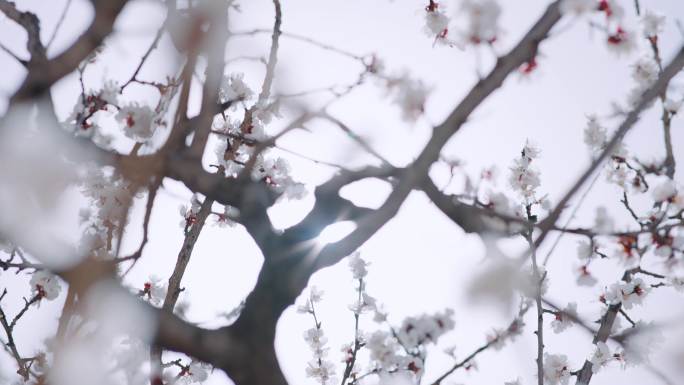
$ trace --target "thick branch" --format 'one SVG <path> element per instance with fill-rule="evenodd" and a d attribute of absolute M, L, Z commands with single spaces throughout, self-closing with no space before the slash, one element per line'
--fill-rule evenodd
<path fill-rule="evenodd" d="M 47 91 L 54 83 L 74 70 L 93 50 L 99 46 L 112 31 L 114 22 L 128 0 L 93 0 L 95 14 L 93 20 L 87 30 L 68 48 L 56 57 L 47 61 L 30 66 L 29 73 L 11 99 L 11 104 L 33 98 Z"/>

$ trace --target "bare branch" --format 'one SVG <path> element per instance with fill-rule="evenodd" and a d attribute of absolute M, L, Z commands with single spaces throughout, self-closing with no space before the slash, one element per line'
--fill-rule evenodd
<path fill-rule="evenodd" d="M 95 15 L 88 29 L 66 50 L 54 58 L 42 63 L 36 63 L 30 67 L 29 73 L 11 99 L 11 104 L 30 99 L 46 92 L 55 82 L 71 72 L 112 32 L 114 22 L 128 0 L 93 0 Z"/>
<path fill-rule="evenodd" d="M 69 9 L 72 2 L 72 0 L 67 0 L 59 19 L 54 29 L 50 38 L 45 46 L 46 51 L 47 51 L 54 41 L 65 19 L 67 13 Z"/>

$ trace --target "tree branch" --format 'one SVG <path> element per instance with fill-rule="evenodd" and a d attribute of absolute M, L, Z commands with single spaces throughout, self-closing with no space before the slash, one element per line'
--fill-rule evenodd
<path fill-rule="evenodd" d="M 66 50 L 54 58 L 41 63 L 36 63 L 30 67 L 28 75 L 10 100 L 10 105 L 36 97 L 45 92 L 57 81 L 71 72 L 112 32 L 114 22 L 128 0 L 92 0 L 94 7 L 94 18 L 87 30 Z M 3 3 L 9 3 L 4 0 Z"/>

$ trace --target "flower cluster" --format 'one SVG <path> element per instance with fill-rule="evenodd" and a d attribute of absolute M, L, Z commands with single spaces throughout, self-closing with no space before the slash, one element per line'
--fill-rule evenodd
<path fill-rule="evenodd" d="M 283 158 L 277 158 L 269 157 L 263 154 L 259 154 L 257 158 L 257 162 L 252 173 L 253 180 L 260 180 L 267 184 L 274 190 L 288 199 L 301 199 L 307 194 L 307 190 L 303 184 L 295 181 L 290 175 L 291 169 L 289 163 Z"/>
<path fill-rule="evenodd" d="M 621 304 L 626 309 L 630 309 L 635 305 L 640 305 L 643 299 L 650 292 L 650 287 L 644 283 L 641 278 L 635 278 L 630 281 L 624 283 L 620 282 L 611 284 L 601 298 L 606 304 L 611 305 Z"/>
<path fill-rule="evenodd" d="M 527 141 L 521 152 L 520 157 L 514 159 L 514 164 L 510 168 L 509 183 L 513 190 L 519 194 L 523 199 L 524 212 L 522 216 L 530 219 L 534 219 L 531 213 L 531 209 L 533 205 L 539 205 L 543 210 L 551 210 L 551 205 L 547 197 L 537 198 L 537 189 L 540 185 L 540 172 L 532 165 L 532 161 L 539 157 L 540 153 L 539 149 Z"/>
<path fill-rule="evenodd" d="M 477 46 L 483 43 L 492 44 L 496 41 L 500 33 L 498 22 L 501 12 L 501 8 L 497 0 L 466 0 L 462 2 L 457 16 L 460 20 L 454 24 L 465 27 L 459 29 L 456 33 L 457 37 L 453 40 L 450 31 L 451 18 L 447 14 L 443 3 L 434 0 L 430 0 L 425 9 L 425 31 L 428 36 L 434 37 L 436 43 L 462 48 L 469 44 Z"/>
<path fill-rule="evenodd" d="M 512 188 L 526 199 L 534 197 L 537 188 L 540 184 L 539 172 L 530 165 L 532 161 L 539 156 L 540 151 L 534 146 L 527 142 L 521 152 L 521 157 L 514 159 L 514 165 L 510 168 L 511 174 L 509 181 Z"/>
<path fill-rule="evenodd" d="M 454 328 L 453 314 L 453 310 L 447 308 L 445 311 L 436 313 L 432 315 L 425 314 L 415 317 L 407 317 L 403 322 L 397 333 L 399 339 L 403 345 L 410 349 L 416 348 L 420 345 L 436 342 L 438 338 Z"/>
<path fill-rule="evenodd" d="M 370 362 L 369 372 L 381 376 L 402 374 L 419 377 L 422 373 L 426 352 L 426 345 L 437 343 L 438 339 L 454 327 L 453 311 L 449 309 L 429 315 L 425 314 L 406 318 L 398 328 L 389 331 L 380 329 L 368 334 L 358 329 L 359 325 L 358 320 L 364 310 L 372 310 L 376 312 L 374 320 L 379 323 L 387 322 L 386 314 L 379 310 L 375 300 L 365 292 L 365 280 L 368 274 L 368 262 L 361 258 L 360 253 L 355 252 L 346 259 L 354 280 L 358 282 L 356 302 L 351 306 L 356 322 L 355 338 L 353 342 L 344 344 L 341 349 L 343 354 L 342 361 L 346 366 L 345 375 L 353 380 L 360 372 L 357 352 L 361 349 L 367 349 Z M 297 312 L 312 315 L 315 326 L 305 331 L 304 338 L 313 352 L 314 357 L 308 364 L 306 371 L 308 376 L 323 384 L 332 382 L 336 371 L 334 365 L 326 359 L 328 352 L 327 341 L 316 312 L 316 304 L 322 300 L 322 292 L 312 286 L 304 303 L 298 306 Z"/>
<path fill-rule="evenodd" d="M 94 210 L 89 207 L 82 209 L 80 213 L 81 222 L 87 225 L 87 230 L 82 238 L 82 252 L 91 252 L 103 258 L 108 258 L 112 242 L 111 235 L 105 239 L 104 234 L 117 234 L 126 223 L 122 223 L 127 217 L 127 211 L 130 203 L 134 196 L 130 183 L 123 178 L 114 171 L 93 166 L 87 166 L 81 181 L 81 193 L 94 204 Z"/>
<path fill-rule="evenodd" d="M 307 365 L 306 372 L 307 376 L 315 379 L 323 385 L 336 382 L 335 375 L 335 367 L 333 363 L 326 359 L 328 348 L 326 347 L 327 339 L 324 334 L 320 324 L 315 327 L 307 330 L 304 334 L 304 339 L 308 344 L 312 352 L 314 357 Z"/>

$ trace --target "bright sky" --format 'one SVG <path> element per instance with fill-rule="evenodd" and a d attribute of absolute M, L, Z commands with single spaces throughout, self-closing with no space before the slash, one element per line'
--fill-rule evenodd
<path fill-rule="evenodd" d="M 541 49 L 538 71 L 529 79 L 514 75 L 483 105 L 444 150 L 444 155 L 464 160 L 469 175 L 477 176 L 482 168 L 496 165 L 501 173 L 499 186 L 513 196 L 506 184 L 507 168 L 528 138 L 541 148 L 542 190 L 555 202 L 587 166 L 590 158 L 581 138 L 587 114 L 608 115 L 612 101 L 623 102 L 632 85 L 629 67 L 637 56 L 619 58 L 607 51 L 602 36 L 589 28 L 586 19 L 566 19 Z M 407 72 L 431 86 L 425 117 L 409 127 L 381 88 L 369 82 L 329 109 L 396 166 L 406 164 L 423 148 L 431 123 L 439 124 L 477 80 L 475 52 L 437 46 L 423 32 L 422 1 L 329 0 L 325 1 L 292 1 L 283 3 L 283 31 L 304 35 L 356 54 L 376 53 L 393 73 Z M 360 249 L 371 263 L 367 290 L 384 304 L 395 324 L 406 316 L 453 307 L 457 326 L 440 347 L 456 346 L 456 355 L 462 358 L 481 345 L 492 328 L 505 327 L 511 320 L 511 312 L 471 300 L 467 289 L 484 266 L 485 254 L 482 240 L 459 230 L 420 193 L 413 193 L 395 218 Z M 231 310 L 251 291 L 261 262 L 261 255 L 245 230 L 208 226 L 202 233 L 183 281 L 190 306 L 189 318 L 206 326 L 222 325 L 219 313 Z M 164 17 L 160 2 L 139 0 L 127 6 L 96 68 L 86 74 L 86 86 L 100 88 L 104 79 L 127 80 Z M 362 68 L 351 59 L 283 36 L 276 75 L 276 92 L 291 93 L 353 82 Z M 166 278 L 172 270 L 183 237 L 177 207 L 189 200 L 190 194 L 181 184 L 166 180 L 153 212 L 150 240 L 142 260 L 126 279 L 132 286 L 140 286 L 150 273 Z M 498 384 L 520 377 L 525 385 L 535 382 L 536 339 L 529 325 L 522 336 L 499 352 L 487 352 L 477 359 L 479 370 L 453 374 L 453 383 Z M 326 292 L 319 313 L 329 339 L 333 361 L 337 362 L 338 348 L 352 337 L 353 317 L 347 307 L 355 291 L 345 262 L 317 273 L 311 281 Z M 373 161 L 332 125 L 314 121 L 309 132 L 297 131 L 279 141 L 281 146 L 314 158 L 355 167 Z M 576 239 L 568 236 L 561 240 L 549 264 L 550 297 L 558 303 L 578 302 L 580 315 L 585 320 L 599 319 L 598 288 L 577 288 L 572 272 L 576 256 Z M 312 325 L 310 318 L 289 309 L 280 320 L 276 345 L 284 372 L 292 384 L 312 384 L 303 371 L 311 355 L 301 333 Z M 501 54 L 514 44 L 546 7 L 548 1 L 528 0 L 524 2 L 501 1 L 503 35 L 494 51 Z M 657 108 L 649 110 L 626 140 L 629 149 L 644 159 L 663 157 L 663 142 Z M 684 298 L 671 290 L 656 290 L 643 306 L 633 311 L 633 317 L 681 323 L 684 312 Z M 619 190 L 600 179 L 579 211 L 575 225 L 590 225 L 596 206 L 606 205 L 622 228 L 629 224 L 619 204 Z M 545 345 L 550 352 L 567 354 L 573 368 L 579 368 L 592 349 L 591 337 L 576 327 L 560 335 L 549 333 Z M 60 303 L 49 303 L 34 311 L 18 331 L 18 340 L 37 347 L 38 341 L 52 333 Z M 240 1 L 242 13 L 231 13 L 230 29 L 272 28 L 273 9 L 270 0 Z M 653 357 L 653 363 L 678 383 L 684 379 L 684 352 L 675 342 L 684 338 L 683 328 L 675 324 L 666 334 L 671 345 Z M 684 2 L 674 1 L 643 2 L 668 16 L 667 28 L 660 41 L 665 61 L 684 40 L 673 20 L 684 19 Z M 85 0 L 75 0 L 49 54 L 55 54 L 70 43 L 89 22 L 91 15 Z M 658 383 L 656 378 L 644 368 L 622 370 L 615 366 L 596 375 L 591 384 Z M 49 37 L 65 1 L 20 0 L 18 7 L 35 11 L 41 19 L 44 39 Z M 228 46 L 228 58 L 266 55 L 271 36 L 236 37 Z M 22 79 L 23 70 L 8 56 L 0 52 L 0 104 L 5 110 L 7 97 Z M 175 68 L 167 39 L 140 73 L 144 79 L 160 79 Z M 294 177 L 312 186 L 331 176 L 332 169 L 290 156 Z M 71 75 L 56 85 L 53 96 L 60 118 L 69 114 L 78 95 L 77 79 Z M 379 205 L 387 192 L 387 186 L 377 181 L 350 186 L 347 196 L 364 205 Z M 285 227 L 301 218 L 312 203 L 310 198 L 273 209 L 273 223 Z M 26 57 L 21 30 L 0 16 L 0 42 Z M 252 62 L 236 61 L 225 72 L 243 71 L 252 88 L 260 86 L 264 67 Z M 428 359 L 426 381 L 450 366 L 451 360 L 437 349 Z M 18 294 L 28 290 L 27 278 L 1 273 L 0 285 Z M 616 281 L 622 273 L 618 265 L 603 261 L 596 272 L 604 285 Z M 675 150 L 684 148 L 684 121 L 675 118 L 672 129 Z M 321 106 L 330 95 L 320 94 L 298 100 L 310 106 Z M 155 95 L 139 87 L 126 99 L 145 100 Z M 134 251 L 142 235 L 131 233 L 123 248 Z M 482 73 L 488 69 L 493 59 L 489 50 L 481 50 Z M 513 255 L 522 245 L 519 239 L 504 243 L 504 251 Z M 447 180 L 444 166 L 432 169 L 439 186 Z M 230 383 L 222 373 L 216 373 L 207 384 L 214 385 Z M 130 224 L 138 229 L 143 216 L 138 206 Z M 635 24 L 632 1 L 624 1 L 630 23 Z M 268 130 L 273 134 L 285 123 L 281 120 Z M 371 315 L 361 324 L 372 331 Z M 456 2 L 446 2 L 451 13 L 457 10 Z M 608 119 L 611 130 L 620 122 Z M 675 179 L 683 182 L 681 166 Z M 7 374 L 8 358 L 1 356 Z M 198 95 L 193 96 L 194 109 L 198 106 Z M 674 86 L 684 90 L 682 80 Z M 459 188 L 458 178 L 450 188 Z M 677 160 L 684 165 L 680 150 Z"/>

